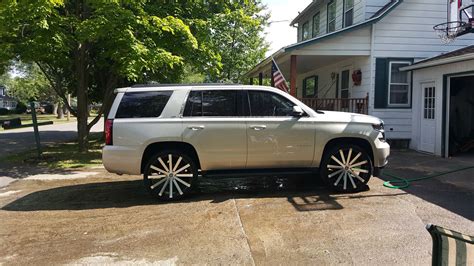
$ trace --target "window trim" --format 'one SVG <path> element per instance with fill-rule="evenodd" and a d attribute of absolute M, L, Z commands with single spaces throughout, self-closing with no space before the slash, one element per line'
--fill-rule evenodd
<path fill-rule="evenodd" d="M 313 14 L 312 21 L 312 37 L 316 37 L 319 33 L 320 35 L 320 12 L 317 12 L 314 16 Z M 315 26 L 314 28 L 315 24 L 315 20 L 316 16 L 318 20 L 318 24 L 317 33 L 315 30 Z"/>
<path fill-rule="evenodd" d="M 309 25 L 309 21 L 305 21 L 302 25 L 302 30 L 301 37 L 302 41 L 304 41 L 310 39 Z M 308 35 L 306 39 L 304 36 L 304 29 L 306 25 L 307 27 L 308 32 L 307 36 Z"/>
<path fill-rule="evenodd" d="M 410 71 L 406 71 L 408 76 L 407 79 L 407 83 L 392 83 L 391 80 L 391 74 L 392 64 L 404 64 L 411 65 L 413 61 L 403 60 L 389 60 L 388 64 L 388 68 L 387 72 L 388 76 L 387 95 L 387 107 L 410 107 L 411 105 L 411 98 L 412 86 L 411 82 L 412 76 Z M 395 104 L 391 103 L 390 99 L 391 89 L 391 85 L 406 85 L 408 86 L 407 95 L 407 103 L 405 104 Z"/>
<path fill-rule="evenodd" d="M 343 28 L 345 28 L 354 25 L 354 11 L 355 1 L 353 0 L 352 5 L 352 7 L 346 10 L 346 6 L 347 0 L 343 0 L 343 11 L 342 22 Z M 352 24 L 350 25 L 346 25 L 346 13 L 350 11 L 351 9 L 352 11 Z"/>
<path fill-rule="evenodd" d="M 328 3 L 326 7 L 327 15 L 327 33 L 333 32 L 336 31 L 336 24 L 337 10 L 336 1 L 333 0 L 329 2 Z M 334 4 L 335 11 L 336 13 L 333 20 L 329 20 L 329 6 L 331 5 Z M 332 22 L 334 22 L 334 31 L 329 31 L 329 24 Z"/>
<path fill-rule="evenodd" d="M 318 85 L 319 79 L 318 75 L 310 75 L 312 76 L 307 76 L 307 77 L 303 79 L 303 98 L 310 97 L 314 98 L 318 98 L 318 91 L 319 87 Z M 314 79 L 315 85 L 314 89 L 314 93 L 312 94 L 311 95 L 306 93 L 306 83 L 308 79 Z"/>

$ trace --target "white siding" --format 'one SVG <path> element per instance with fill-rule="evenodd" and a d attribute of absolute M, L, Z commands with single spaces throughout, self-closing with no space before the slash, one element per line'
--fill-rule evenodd
<path fill-rule="evenodd" d="M 446 100 L 442 98 L 443 94 L 443 75 L 448 74 L 459 73 L 469 71 L 474 71 L 474 60 L 467 61 L 432 67 L 413 71 L 413 102 L 412 123 L 411 148 L 418 150 L 420 149 L 421 132 L 420 125 L 421 121 L 422 95 L 422 91 L 421 87 L 422 83 L 430 82 L 434 82 L 436 90 L 435 93 L 436 97 L 435 108 L 436 130 L 435 154 L 441 156 L 442 132 L 442 104 Z"/>
<path fill-rule="evenodd" d="M 364 0 L 366 1 L 365 12 L 365 19 L 369 19 L 371 17 L 378 11 L 383 7 L 391 1 L 389 0 Z"/>

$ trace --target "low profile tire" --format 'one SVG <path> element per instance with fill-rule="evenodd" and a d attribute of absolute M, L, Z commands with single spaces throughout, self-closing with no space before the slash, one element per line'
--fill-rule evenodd
<path fill-rule="evenodd" d="M 326 185 L 337 192 L 355 192 L 365 190 L 367 187 L 367 183 L 372 175 L 373 171 L 372 162 L 368 152 L 356 145 L 344 144 L 340 144 L 329 149 L 327 153 L 323 155 L 323 159 L 321 163 L 320 170 L 321 178 Z"/>
<path fill-rule="evenodd" d="M 180 199 L 188 195 L 192 190 L 198 175 L 198 171 L 197 166 L 193 159 L 187 155 L 179 151 L 171 151 L 164 151 L 156 154 L 149 159 L 144 171 L 144 182 L 145 188 L 149 191 L 151 195 L 161 200 L 175 200 Z"/>

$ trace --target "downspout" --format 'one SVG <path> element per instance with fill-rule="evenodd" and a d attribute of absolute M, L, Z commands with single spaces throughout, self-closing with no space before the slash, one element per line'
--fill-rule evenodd
<path fill-rule="evenodd" d="M 375 91 L 375 84 L 374 80 L 375 76 L 374 77 L 375 69 L 375 64 L 374 59 L 375 61 L 374 52 L 374 47 L 375 31 L 376 23 L 371 24 L 371 31 L 370 52 L 370 87 L 369 92 L 373 91 L 372 95 L 369 93 L 368 112 L 368 114 L 371 114 L 373 109 L 373 104 L 371 104 L 371 99 L 373 100 L 374 99 Z"/>

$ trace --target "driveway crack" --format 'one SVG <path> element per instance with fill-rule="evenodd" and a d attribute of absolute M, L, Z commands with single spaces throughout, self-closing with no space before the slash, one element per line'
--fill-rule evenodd
<path fill-rule="evenodd" d="M 241 231 L 244 236 L 246 240 L 248 251 L 249 252 L 252 263 L 252 265 L 255 265 L 255 260 L 254 260 L 250 245 L 250 242 L 248 237 L 243 226 L 243 225 L 240 214 L 239 209 L 236 203 L 236 200 L 233 198 L 232 200 L 233 202 L 239 224 Z"/>

